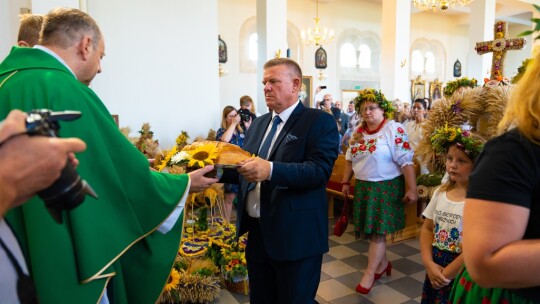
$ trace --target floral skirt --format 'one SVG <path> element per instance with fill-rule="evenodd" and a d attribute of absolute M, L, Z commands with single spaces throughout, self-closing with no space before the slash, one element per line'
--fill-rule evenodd
<path fill-rule="evenodd" d="M 426 275 L 423 286 L 421 302 L 422 303 L 430 304 L 449 303 L 449 298 L 450 294 L 453 284 L 453 280 L 446 286 L 442 288 L 438 289 L 433 288 L 427 274 Z M 444 267 L 448 265 L 458 257 L 461 253 L 449 252 L 451 251 L 442 250 L 436 247 L 432 247 L 432 253 L 433 261 L 437 264 Z"/>
<path fill-rule="evenodd" d="M 450 297 L 450 303 L 465 304 L 487 303 L 494 304 L 529 304 L 538 303 L 538 302 L 527 300 L 506 289 L 494 288 L 482 288 L 474 282 L 468 273 L 465 267 L 464 267 L 455 279 Z"/>
<path fill-rule="evenodd" d="M 353 220 L 356 237 L 364 237 L 372 233 L 383 235 L 394 234 L 405 227 L 405 212 L 403 200 L 405 184 L 403 175 L 390 180 L 374 182 L 356 180 L 354 193 Z"/>

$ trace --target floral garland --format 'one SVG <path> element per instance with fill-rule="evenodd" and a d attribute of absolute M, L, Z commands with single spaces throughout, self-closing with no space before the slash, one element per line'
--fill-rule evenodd
<path fill-rule="evenodd" d="M 393 106 L 391 101 L 387 100 L 382 92 L 380 90 L 370 89 L 365 89 L 358 92 L 358 96 L 354 100 L 355 104 L 355 108 L 358 113 L 360 113 L 360 104 L 367 102 L 374 102 L 378 104 L 384 111 L 384 115 L 386 119 L 391 119 L 395 110 Z"/>
<path fill-rule="evenodd" d="M 432 146 L 437 153 L 442 154 L 446 154 L 450 146 L 455 145 L 464 152 L 467 156 L 473 160 L 476 158 L 481 151 L 483 147 L 483 143 L 478 140 L 475 140 L 471 135 L 470 131 L 466 130 L 461 130 L 461 128 L 450 127 L 446 124 L 445 126 L 437 129 L 435 131 L 430 138 Z"/>
<path fill-rule="evenodd" d="M 477 80 L 474 78 L 470 79 L 466 77 L 462 77 L 464 78 L 455 79 L 457 80 L 447 82 L 443 92 L 445 97 L 447 98 L 451 97 L 458 88 L 463 87 L 468 87 L 475 88 L 477 85 Z"/>

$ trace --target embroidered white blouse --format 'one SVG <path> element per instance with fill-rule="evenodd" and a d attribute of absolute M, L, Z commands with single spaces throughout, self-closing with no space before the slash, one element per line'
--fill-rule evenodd
<path fill-rule="evenodd" d="M 407 134 L 402 124 L 389 119 L 380 131 L 374 134 L 364 134 L 363 139 L 359 142 L 349 147 L 346 154 L 346 160 L 352 161 L 352 168 L 356 179 L 375 182 L 376 181 L 390 180 L 402 174 L 401 167 L 408 165 L 413 165 L 413 152 L 410 145 Z"/>

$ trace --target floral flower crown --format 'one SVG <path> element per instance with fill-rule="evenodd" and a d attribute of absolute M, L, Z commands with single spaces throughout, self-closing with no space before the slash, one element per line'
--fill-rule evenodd
<path fill-rule="evenodd" d="M 391 101 L 387 100 L 384 95 L 380 90 L 370 89 L 365 89 L 358 92 L 358 96 L 354 99 L 356 112 L 360 112 L 360 104 L 367 102 L 375 102 L 384 110 L 385 116 L 388 119 L 392 118 L 393 114 L 395 110 L 393 106 Z"/>
<path fill-rule="evenodd" d="M 477 80 L 474 78 L 470 79 L 466 77 L 461 78 L 447 83 L 444 89 L 444 96 L 448 98 L 452 96 L 457 89 L 461 87 L 468 87 L 475 88 L 477 85 Z"/>
<path fill-rule="evenodd" d="M 471 132 L 467 130 L 461 130 L 461 128 L 450 127 L 446 126 L 436 129 L 430 139 L 433 149 L 439 154 L 446 154 L 450 146 L 455 145 L 465 153 L 470 159 L 474 160 L 480 153 L 483 147 L 483 142 L 479 139 L 473 138 Z"/>

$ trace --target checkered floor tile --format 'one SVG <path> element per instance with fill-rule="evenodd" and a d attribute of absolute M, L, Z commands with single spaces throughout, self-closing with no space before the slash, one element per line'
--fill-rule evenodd
<path fill-rule="evenodd" d="M 422 264 L 419 248 L 419 240 L 416 238 L 388 245 L 387 255 L 392 263 L 393 267 L 391 276 L 384 276 L 377 281 L 368 295 L 362 295 L 356 292 L 355 288 L 360 280 L 367 265 L 368 241 L 356 241 L 350 224 L 342 237 L 331 236 L 334 219 L 329 219 L 330 236 L 329 237 L 330 251 L 324 255 L 320 283 L 316 300 L 321 304 L 345 304 L 374 303 L 379 304 L 420 303 L 420 299 L 425 270 Z M 249 303 L 249 296 L 231 293 L 226 290 L 222 290 L 220 299 L 213 303 L 234 304 L 240 304 Z"/>

